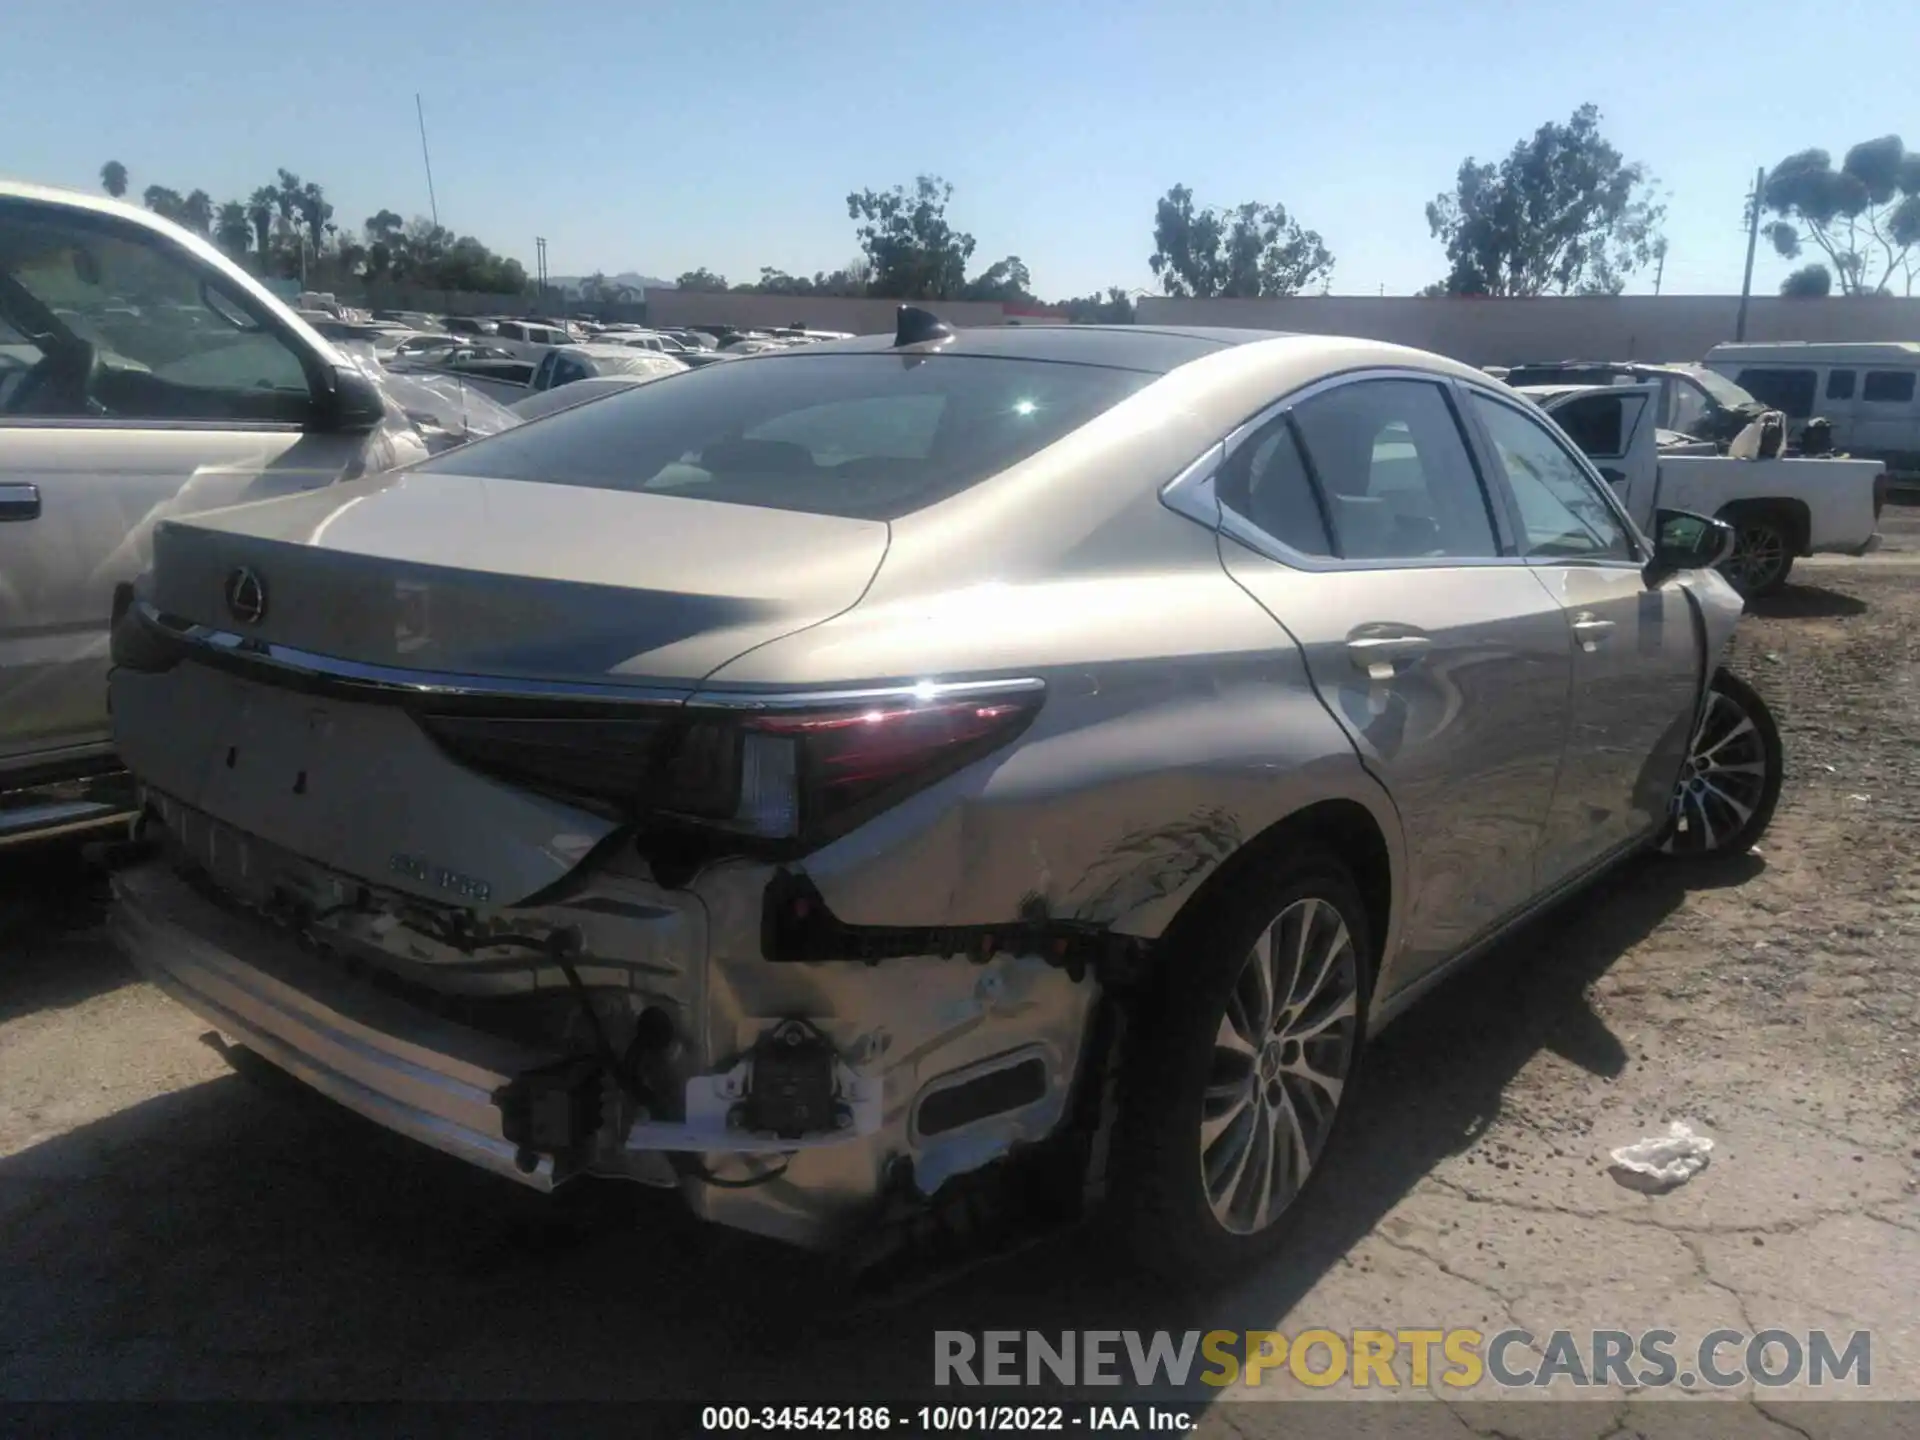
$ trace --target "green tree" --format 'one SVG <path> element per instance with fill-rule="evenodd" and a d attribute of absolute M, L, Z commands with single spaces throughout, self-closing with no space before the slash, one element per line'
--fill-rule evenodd
<path fill-rule="evenodd" d="M 383 209 L 364 221 L 363 232 L 366 242 L 366 271 L 371 278 L 384 279 L 397 277 L 402 261 L 402 240 L 405 224 L 404 218 L 392 210 Z"/>
<path fill-rule="evenodd" d="M 965 284 L 965 270 L 976 243 L 971 235 L 953 230 L 944 214 L 954 188 L 937 176 L 919 175 L 911 191 L 899 184 L 884 192 L 869 189 L 847 195 L 849 217 L 863 222 L 855 231 L 872 268 L 869 290 L 873 295 L 904 299 L 945 299 L 958 297 Z"/>
<path fill-rule="evenodd" d="M 230 200 L 220 205 L 213 224 L 213 237 L 223 250 L 236 259 L 244 257 L 250 248 L 252 231 L 246 205 L 238 200 Z"/>
<path fill-rule="evenodd" d="M 1907 152 L 1899 135 L 1888 135 L 1852 146 L 1836 170 L 1827 151 L 1812 148 L 1787 157 L 1768 176 L 1760 192 L 1762 214 L 1779 217 L 1767 226 L 1768 239 L 1780 256 L 1797 259 L 1809 244 L 1826 256 L 1826 265 L 1816 263 L 1806 269 L 1828 269 L 1846 296 L 1886 292 L 1897 273 L 1903 275 L 1907 295 L 1920 271 L 1920 152 Z"/>
<path fill-rule="evenodd" d="M 181 205 L 180 216 L 183 223 L 200 235 L 207 236 L 211 234 L 214 218 L 214 205 L 208 193 L 196 188 L 187 195 Z"/>
<path fill-rule="evenodd" d="M 704 267 L 680 274 L 675 283 L 676 288 L 684 291 L 709 293 L 726 291 L 729 287 L 726 278 Z"/>
<path fill-rule="evenodd" d="M 1425 209 L 1431 233 L 1443 242 L 1451 266 L 1444 285 L 1448 294 L 1534 296 L 1546 293 L 1618 294 L 1629 274 L 1652 261 L 1665 213 L 1641 164 L 1629 164 L 1599 133 L 1600 111 L 1591 103 L 1580 107 L 1566 124 L 1547 123 L 1497 165 L 1465 159 L 1460 166 L 1453 191 L 1438 195 Z"/>
<path fill-rule="evenodd" d="M 963 299 L 1026 305 L 1038 303 L 1030 290 L 1031 278 L 1028 268 L 1018 256 L 1010 256 L 993 264 L 967 283 L 963 292 Z"/>
<path fill-rule="evenodd" d="M 1151 269 L 1169 295 L 1203 297 L 1259 297 L 1293 295 L 1317 282 L 1325 286 L 1336 262 L 1317 232 L 1302 227 L 1281 204 L 1246 203 L 1229 210 L 1196 209 L 1190 188 L 1176 184 L 1157 202 L 1154 228 L 1155 250 L 1148 260 Z"/>
<path fill-rule="evenodd" d="M 124 197 L 128 189 L 129 178 L 127 168 L 118 160 L 110 160 L 101 166 L 100 175 L 103 188 L 108 195 L 116 199 Z"/>
<path fill-rule="evenodd" d="M 163 218 L 178 222 L 183 219 L 184 200 L 177 191 L 156 184 L 146 187 L 142 197 L 146 207 Z"/>
<path fill-rule="evenodd" d="M 258 271 L 263 276 L 271 274 L 272 256 L 272 229 L 277 193 L 271 185 L 255 188 L 246 203 L 249 219 L 254 235 Z"/>
<path fill-rule="evenodd" d="M 295 203 L 300 219 L 306 230 L 306 236 L 314 254 L 319 255 L 327 249 L 329 223 L 333 214 L 333 206 L 325 200 L 322 188 L 314 182 L 308 182 L 300 187 Z"/>
<path fill-rule="evenodd" d="M 1831 271 L 1823 264 L 1814 263 L 1802 267 L 1789 275 L 1780 284 L 1781 296 L 1807 298 L 1828 296 L 1831 292 L 1833 280 Z"/>
<path fill-rule="evenodd" d="M 1122 287 L 1110 286 L 1105 293 L 1073 298 L 1058 302 L 1057 308 L 1063 310 L 1068 320 L 1074 323 L 1101 324 L 1132 324 L 1135 319 L 1135 308 L 1131 295 Z"/>

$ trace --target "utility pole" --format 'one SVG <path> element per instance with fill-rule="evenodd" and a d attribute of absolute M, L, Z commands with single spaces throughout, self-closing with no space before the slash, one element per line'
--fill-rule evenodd
<path fill-rule="evenodd" d="M 1664 262 L 1667 255 L 1668 245 L 1664 235 L 1657 243 L 1655 252 L 1657 257 L 1656 275 L 1654 281 L 1654 296 L 1659 296 L 1661 292 L 1664 269 Z"/>
<path fill-rule="evenodd" d="M 438 227 L 437 199 L 435 194 L 424 122 L 424 113 L 420 94 L 416 91 L 416 109 L 423 154 L 423 161 L 429 193 L 430 205 L 433 224 Z"/>
<path fill-rule="evenodd" d="M 1745 341 L 1749 303 L 1761 208 L 1761 196 L 1766 177 L 1765 167 L 1757 169 L 1754 188 L 1749 201 L 1749 231 L 1742 291 L 1736 323 L 1735 342 Z"/>
<path fill-rule="evenodd" d="M 536 236 L 536 265 L 538 300 L 544 310 L 548 279 L 547 256 L 547 242 L 545 238 Z"/>

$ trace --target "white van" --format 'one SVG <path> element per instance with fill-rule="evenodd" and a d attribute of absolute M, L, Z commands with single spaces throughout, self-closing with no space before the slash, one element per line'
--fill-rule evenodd
<path fill-rule="evenodd" d="M 1885 461 L 1890 473 L 1909 479 L 1920 478 L 1920 342 L 1759 342 L 1718 344 L 1706 355 L 1705 364 L 1788 417 L 1790 436 L 1797 438 L 1807 419 L 1817 416 L 1831 420 L 1836 451 Z"/>

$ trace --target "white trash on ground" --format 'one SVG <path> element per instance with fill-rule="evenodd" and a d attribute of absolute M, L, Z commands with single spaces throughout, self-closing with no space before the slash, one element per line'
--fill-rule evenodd
<path fill-rule="evenodd" d="M 1612 1173 L 1621 1184 L 1648 1192 L 1660 1192 L 1683 1184 L 1708 1165 L 1714 1142 L 1711 1138 L 1695 1134 L 1685 1121 L 1672 1121 L 1665 1135 L 1650 1137 L 1611 1151 Z"/>

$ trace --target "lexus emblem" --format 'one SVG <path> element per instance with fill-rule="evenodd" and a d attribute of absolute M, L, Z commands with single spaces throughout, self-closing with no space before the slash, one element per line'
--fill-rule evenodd
<path fill-rule="evenodd" d="M 250 568 L 242 566 L 232 570 L 225 581 L 224 596 L 228 611 L 236 621 L 249 626 L 260 624 L 267 612 L 267 595 L 264 581 Z"/>

